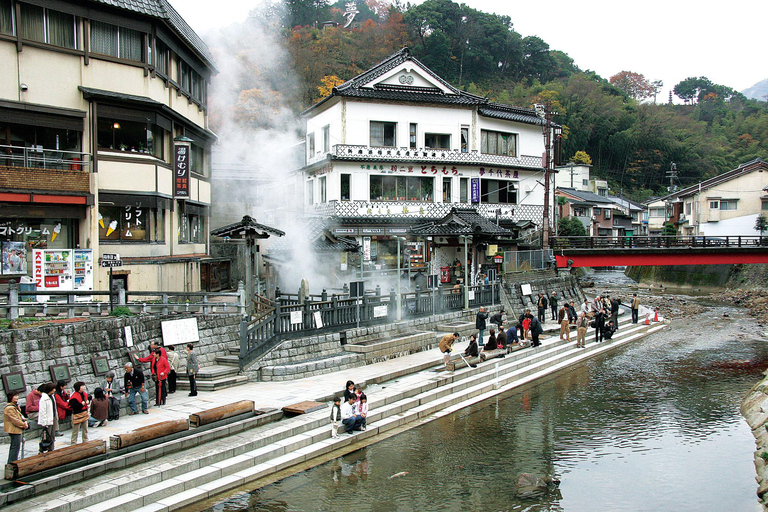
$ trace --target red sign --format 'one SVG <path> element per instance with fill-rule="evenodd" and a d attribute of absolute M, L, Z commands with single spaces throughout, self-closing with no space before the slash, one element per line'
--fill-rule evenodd
<path fill-rule="evenodd" d="M 45 287 L 48 288 L 58 288 L 59 286 L 59 276 L 55 275 L 57 276 L 45 276 Z"/>
<path fill-rule="evenodd" d="M 451 268 L 450 266 L 440 267 L 440 279 L 441 283 L 450 283 L 451 279 Z"/>
<path fill-rule="evenodd" d="M 41 250 L 34 250 L 34 276 L 36 284 L 38 288 L 42 288 L 43 276 L 43 254 Z"/>

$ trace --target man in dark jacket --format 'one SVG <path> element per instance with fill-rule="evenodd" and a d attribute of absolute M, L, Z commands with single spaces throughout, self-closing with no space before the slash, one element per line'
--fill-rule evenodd
<path fill-rule="evenodd" d="M 539 340 L 539 336 L 543 333 L 543 329 L 541 324 L 536 317 L 531 316 L 531 321 L 530 328 L 532 339 L 532 347 L 537 347 L 541 345 Z"/>
<path fill-rule="evenodd" d="M 607 323 L 608 324 L 603 327 L 603 338 L 606 340 L 611 340 L 613 335 L 616 330 L 615 325 L 612 320 Z"/>
<path fill-rule="evenodd" d="M 603 332 L 605 325 L 605 321 L 606 317 L 605 310 L 601 308 L 596 313 L 593 320 L 595 329 L 595 342 L 602 342 L 603 336 Z"/>
<path fill-rule="evenodd" d="M 546 312 L 547 307 L 548 303 L 547 299 L 544 293 L 540 293 L 537 304 L 538 312 L 538 319 L 541 323 L 545 322 Z"/>
<path fill-rule="evenodd" d="M 550 297 L 549 302 L 551 312 L 551 316 L 552 320 L 556 320 L 558 313 L 558 300 L 556 292 L 553 291 Z"/>
<path fill-rule="evenodd" d="M 503 321 L 498 325 L 499 331 L 496 337 L 497 347 L 500 348 L 506 348 L 507 344 L 507 335 L 503 327 Z"/>
<path fill-rule="evenodd" d="M 497 326 L 501 326 L 503 320 L 502 320 L 504 312 L 504 309 L 502 308 L 496 314 L 492 315 L 489 319 L 490 323 L 496 324 Z"/>
<path fill-rule="evenodd" d="M 618 328 L 618 315 L 621 302 L 620 302 L 619 298 L 613 298 L 611 301 L 611 320 L 614 324 L 614 328 L 617 332 Z"/>
<path fill-rule="evenodd" d="M 130 415 L 138 414 L 135 396 L 137 393 L 140 395 L 142 404 L 142 413 L 148 414 L 148 393 L 145 384 L 145 380 L 143 372 L 137 368 L 133 367 L 131 362 L 125 364 L 125 372 L 124 387 L 126 396 L 131 410 Z"/>
<path fill-rule="evenodd" d="M 574 323 L 577 319 L 577 313 L 575 307 L 575 301 L 572 300 L 568 305 L 568 311 L 569 321 L 570 323 Z"/>
<path fill-rule="evenodd" d="M 488 319 L 488 313 L 486 312 L 484 307 L 480 307 L 479 311 L 476 316 L 476 329 L 479 331 L 478 342 L 479 347 L 483 347 L 484 343 L 483 339 L 486 326 L 486 319 Z"/>

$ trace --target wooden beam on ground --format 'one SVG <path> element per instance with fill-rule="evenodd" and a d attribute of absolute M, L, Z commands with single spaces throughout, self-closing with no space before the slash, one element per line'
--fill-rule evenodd
<path fill-rule="evenodd" d="M 125 433 L 114 435 L 110 437 L 110 449 L 116 450 L 137 444 L 143 442 L 155 439 L 179 432 L 181 432 L 189 429 L 189 419 L 179 419 L 181 420 L 168 421 L 147 426 Z"/>
<path fill-rule="evenodd" d="M 481 359 L 478 357 L 465 357 L 466 361 L 459 357 L 455 359 L 452 357 L 448 364 L 446 366 L 447 370 L 452 371 L 462 368 L 467 367 L 467 362 L 470 364 L 477 364 L 481 362 Z"/>
<path fill-rule="evenodd" d="M 480 358 L 483 362 L 490 359 L 504 357 L 508 351 L 505 349 L 494 349 L 496 350 L 484 351 L 480 353 Z"/>
<path fill-rule="evenodd" d="M 192 414 L 189 417 L 190 424 L 197 427 L 217 421 L 235 416 L 249 413 L 254 414 L 256 404 L 252 401 L 244 400 Z"/>
<path fill-rule="evenodd" d="M 106 442 L 102 440 L 95 440 L 87 442 L 65 447 L 41 454 L 36 455 L 15 461 L 6 465 L 5 470 L 5 478 L 8 480 L 16 480 L 22 477 L 42 471 L 54 468 L 66 464 L 106 453 Z"/>
<path fill-rule="evenodd" d="M 283 407 L 282 410 L 285 414 L 289 414 L 293 415 L 304 414 L 316 411 L 328 407 L 324 403 L 312 401 L 305 401 Z"/>

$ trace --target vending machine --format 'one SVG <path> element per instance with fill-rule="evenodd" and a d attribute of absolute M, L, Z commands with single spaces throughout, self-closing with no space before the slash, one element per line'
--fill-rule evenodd
<path fill-rule="evenodd" d="M 89 249 L 34 249 L 33 254 L 33 276 L 38 292 L 47 290 L 54 291 L 67 291 L 76 290 L 91 291 L 93 287 L 93 251 Z M 38 295 L 37 300 L 43 302 L 48 300 L 49 296 L 45 295 Z M 78 300 L 90 300 L 90 297 L 82 297 Z"/>

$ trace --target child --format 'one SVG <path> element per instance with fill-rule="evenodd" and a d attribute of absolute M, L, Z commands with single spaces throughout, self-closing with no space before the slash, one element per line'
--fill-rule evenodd
<path fill-rule="evenodd" d="M 341 415 L 340 404 L 341 400 L 340 397 L 335 397 L 331 409 L 330 417 L 331 423 L 331 435 L 333 439 L 338 438 L 338 429 L 340 425 L 341 419 Z"/>
<path fill-rule="evenodd" d="M 356 385 L 354 389 L 355 397 L 356 398 L 356 402 L 359 403 L 363 394 L 361 387 L 358 385 Z"/>
<path fill-rule="evenodd" d="M 360 396 L 360 400 L 358 404 L 358 414 L 362 417 L 361 428 L 364 432 L 366 430 L 367 422 L 367 416 L 369 408 L 367 401 L 367 397 L 364 393 Z"/>

